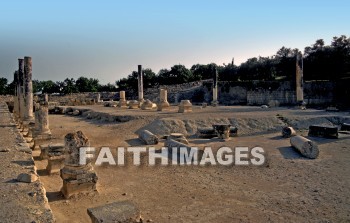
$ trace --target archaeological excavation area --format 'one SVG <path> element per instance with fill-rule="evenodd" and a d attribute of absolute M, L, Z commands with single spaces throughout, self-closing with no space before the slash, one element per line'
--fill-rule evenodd
<path fill-rule="evenodd" d="M 121 91 L 114 94 L 98 93 L 75 94 L 62 96 L 42 94 L 34 95 L 32 89 L 32 62 L 30 56 L 19 60 L 18 69 L 14 77 L 16 85 L 16 95 L 10 98 L 1 98 L 0 106 L 1 174 L 1 222 L 243 222 L 347 222 L 350 218 L 350 112 L 332 107 L 324 108 L 311 107 L 305 102 L 303 90 L 302 71 L 297 69 L 297 83 L 290 99 L 294 102 L 279 107 L 279 99 L 271 97 L 264 103 L 252 105 L 224 105 L 220 98 L 220 83 L 216 75 L 205 83 L 170 88 L 160 87 L 155 92 L 142 88 L 142 68 L 139 64 L 138 89 L 137 95 L 133 96 L 128 91 Z M 81 147 L 94 147 L 96 154 L 108 146 L 115 161 L 119 161 L 118 148 L 128 148 L 153 147 L 160 154 L 165 147 L 189 150 L 195 146 L 200 160 L 208 154 L 204 151 L 209 147 L 215 156 L 215 163 L 194 164 L 192 159 L 185 165 L 171 165 L 172 161 L 183 154 L 178 152 L 166 157 L 170 165 L 162 165 L 160 157 L 153 166 L 149 164 L 150 154 L 146 152 L 140 155 L 140 165 L 134 165 L 135 153 L 125 151 L 124 166 L 106 162 L 101 165 L 96 165 L 97 155 L 82 162 Z M 240 163 L 235 152 L 237 147 L 262 148 L 264 161 L 258 165 Z M 191 96 L 191 91 L 197 91 L 200 86 L 210 86 L 209 99 L 197 103 Z M 222 147 L 232 148 L 233 163 L 222 165 L 218 160 L 223 157 L 216 156 Z M 243 154 L 243 160 L 250 160 L 252 154 Z"/>

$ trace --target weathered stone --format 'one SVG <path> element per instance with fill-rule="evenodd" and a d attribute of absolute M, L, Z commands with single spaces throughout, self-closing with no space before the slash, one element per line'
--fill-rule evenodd
<path fill-rule="evenodd" d="M 188 100 L 182 100 L 179 106 L 178 112 L 181 113 L 192 112 L 192 105 L 190 101 Z"/>
<path fill-rule="evenodd" d="M 65 198 L 69 198 L 76 194 L 85 193 L 97 192 L 96 185 L 98 178 L 90 162 L 86 165 L 74 166 L 65 164 L 65 165 L 60 171 L 60 175 L 63 180 L 63 187 L 62 185 L 61 191 Z"/>
<path fill-rule="evenodd" d="M 25 112 L 24 113 L 24 120 L 31 121 L 35 120 L 34 119 L 33 112 L 33 98 L 32 79 L 32 58 L 30 57 L 24 57 L 24 102 L 25 107 L 24 108 Z"/>
<path fill-rule="evenodd" d="M 207 107 L 207 103 L 202 103 L 202 108 L 206 108 Z"/>
<path fill-rule="evenodd" d="M 43 144 L 39 146 L 41 151 L 40 156 L 41 159 L 48 159 L 49 157 L 60 156 L 64 156 L 65 154 L 65 148 L 64 144 L 60 143 L 51 143 L 47 144 Z"/>
<path fill-rule="evenodd" d="M 92 223 L 105 223 L 109 222 L 128 223 L 136 223 L 141 222 L 141 214 L 139 209 L 132 203 L 128 201 L 122 201 L 120 202 L 116 202 L 97 207 L 87 209 L 88 215 L 90 216 L 91 220 Z"/>
<path fill-rule="evenodd" d="M 80 115 L 80 111 L 78 110 L 74 110 L 72 114 L 74 116 L 79 116 Z"/>
<path fill-rule="evenodd" d="M 293 136 L 295 137 L 291 137 L 290 142 L 292 146 L 296 149 L 304 156 L 308 158 L 313 159 L 317 158 L 319 154 L 319 152 L 317 144 L 312 141 L 301 136 Z"/>
<path fill-rule="evenodd" d="M 296 131 L 291 127 L 287 127 L 289 126 L 285 127 L 282 129 L 282 136 L 285 138 L 291 138 L 289 137 L 294 136 L 296 135 Z"/>
<path fill-rule="evenodd" d="M 311 136 L 327 138 L 338 138 L 338 127 L 333 127 L 317 125 L 311 125 L 310 127 L 309 125 L 309 130 L 308 135 Z"/>
<path fill-rule="evenodd" d="M 155 135 L 154 134 L 147 130 L 141 130 L 139 134 L 139 138 L 148 145 L 153 145 L 158 144 L 159 140 L 159 138 Z"/>
<path fill-rule="evenodd" d="M 54 173 L 59 173 L 62 168 L 64 167 L 65 156 L 63 155 L 61 156 L 53 156 L 48 158 L 48 163 L 46 169 L 49 175 L 50 175 Z"/>
<path fill-rule="evenodd" d="M 49 124 L 48 103 L 46 102 L 42 102 L 40 105 L 36 103 L 35 109 L 35 118 L 36 118 L 35 122 L 34 133 L 35 137 L 39 136 L 40 135 L 51 135 L 51 132 L 49 128 Z"/>
<path fill-rule="evenodd" d="M 148 99 L 144 101 L 141 105 L 141 109 L 144 110 L 151 110 L 153 107 L 153 103 Z"/>
<path fill-rule="evenodd" d="M 89 141 L 87 137 L 80 131 L 74 133 L 70 133 L 65 136 L 65 152 L 66 154 L 65 165 L 60 171 L 60 175 L 63 181 L 63 185 L 61 191 L 66 199 L 76 194 L 85 193 L 96 192 L 96 185 L 98 178 L 91 164 L 92 159 L 86 159 L 86 164 L 80 163 L 80 147 L 89 147 Z"/>
<path fill-rule="evenodd" d="M 22 173 L 18 175 L 17 180 L 19 182 L 30 183 L 34 182 L 38 180 L 38 176 L 36 174 L 32 173 Z"/>
<path fill-rule="evenodd" d="M 129 102 L 129 109 L 138 109 L 140 104 L 137 100 L 133 100 Z"/>

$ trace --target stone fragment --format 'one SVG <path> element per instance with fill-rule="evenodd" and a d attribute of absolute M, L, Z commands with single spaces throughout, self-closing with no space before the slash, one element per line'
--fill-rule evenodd
<path fill-rule="evenodd" d="M 38 180 L 38 176 L 36 174 L 32 173 L 22 173 L 18 175 L 17 180 L 18 182 L 31 183 Z"/>
<path fill-rule="evenodd" d="M 79 116 L 80 115 L 80 111 L 78 110 L 74 110 L 72 114 L 74 116 Z"/>
<path fill-rule="evenodd" d="M 121 202 L 116 202 L 96 207 L 87 209 L 87 212 L 91 219 L 91 223 L 106 223 L 110 222 L 125 223 L 137 223 L 142 222 L 141 219 L 141 215 L 140 211 L 134 204 L 129 201 L 119 201 Z"/>
<path fill-rule="evenodd" d="M 153 103 L 148 99 L 144 101 L 141 105 L 141 109 L 144 110 L 151 110 L 153 107 Z"/>

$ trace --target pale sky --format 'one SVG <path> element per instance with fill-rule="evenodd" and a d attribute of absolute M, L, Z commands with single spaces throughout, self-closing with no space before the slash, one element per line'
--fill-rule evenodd
<path fill-rule="evenodd" d="M 4 1 L 0 2 L 0 76 L 13 80 L 13 73 L 17 68 L 17 59 L 26 56 L 31 56 L 33 61 L 33 79 L 58 81 L 70 77 L 77 78 L 81 76 L 97 78 L 104 84 L 110 82 L 112 83 L 136 70 L 139 63 L 145 68 L 150 68 L 156 73 L 163 68 L 169 68 L 175 64 L 182 64 L 189 68 L 195 63 L 206 64 L 213 62 L 220 65 L 230 62 L 234 56 L 236 66 L 252 57 L 273 55 L 282 46 L 303 50 L 305 46 L 311 45 L 318 39 L 323 39 L 329 45 L 333 36 L 350 35 L 350 1 L 296 0 L 291 1 L 283 0 L 248 1 L 222 0 L 183 0 L 169 1 L 163 0 L 95 1 L 91 0 L 59 1 L 22 0 Z"/>

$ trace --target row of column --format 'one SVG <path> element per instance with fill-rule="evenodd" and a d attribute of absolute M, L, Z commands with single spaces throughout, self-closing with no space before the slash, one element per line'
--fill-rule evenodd
<path fill-rule="evenodd" d="M 14 102 L 14 110 L 16 119 L 22 124 L 27 126 L 29 123 L 34 121 L 33 110 L 33 98 L 32 75 L 32 57 L 24 57 L 24 59 L 18 59 L 18 70 L 14 74 L 15 93 Z"/>
<path fill-rule="evenodd" d="M 35 105 L 35 118 L 33 113 L 34 105 L 33 89 L 32 80 L 32 57 L 25 57 L 18 59 L 18 70 L 14 74 L 15 95 L 14 98 L 14 116 L 21 130 L 26 138 L 28 138 L 27 142 L 31 142 L 33 138 L 39 138 L 43 136 L 50 136 L 51 134 L 49 127 L 48 110 L 48 95 L 46 94 L 41 96 L 39 101 Z"/>

